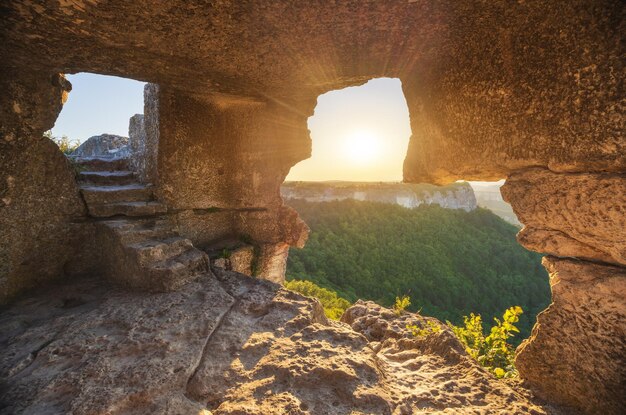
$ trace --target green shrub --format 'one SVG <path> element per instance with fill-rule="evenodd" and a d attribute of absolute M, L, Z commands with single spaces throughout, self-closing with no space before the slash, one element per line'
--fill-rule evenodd
<path fill-rule="evenodd" d="M 411 305 L 410 297 L 406 295 L 401 296 L 403 297 L 396 297 L 395 302 L 393 306 L 393 310 L 396 315 L 398 316 L 402 314 L 404 312 L 407 307 Z"/>
<path fill-rule="evenodd" d="M 481 317 L 472 313 L 468 316 L 464 316 L 464 326 L 455 326 L 448 321 L 447 323 L 466 348 L 467 352 L 483 366 L 499 378 L 508 378 L 518 376 L 514 364 L 514 348 L 507 340 L 520 330 L 514 325 L 519 322 L 519 317 L 523 312 L 522 307 L 516 306 L 507 309 L 503 315 L 502 321 L 494 317 L 495 325 L 491 327 L 489 335 L 485 337 Z"/>
<path fill-rule="evenodd" d="M 58 137 L 52 136 L 51 130 L 44 133 L 44 137 L 48 138 L 55 142 L 61 151 L 66 155 L 68 155 L 75 151 L 80 145 L 80 142 L 77 140 L 71 140 L 66 136 Z"/>
<path fill-rule="evenodd" d="M 285 283 L 285 288 L 292 290 L 307 296 L 317 298 L 323 306 L 325 314 L 328 318 L 335 320 L 339 320 L 343 314 L 345 310 L 351 306 L 350 302 L 338 296 L 337 293 L 328 289 L 320 287 L 310 281 L 292 280 Z"/>
<path fill-rule="evenodd" d="M 418 337 L 425 337 L 431 334 L 435 334 L 441 332 L 441 327 L 436 323 L 432 321 L 427 321 L 424 327 L 419 327 L 416 325 L 407 325 L 406 328 L 411 332 L 413 336 Z"/>

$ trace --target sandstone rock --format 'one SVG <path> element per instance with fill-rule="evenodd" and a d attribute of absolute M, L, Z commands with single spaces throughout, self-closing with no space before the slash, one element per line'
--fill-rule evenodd
<path fill-rule="evenodd" d="M 623 173 L 626 169 L 626 146 L 623 110 L 623 3 L 618 0 L 563 2 L 388 1 L 384 2 L 258 2 L 243 0 L 198 5 L 192 2 L 89 2 L 4 2 L 0 30 L 1 117 L 0 121 L 0 282 L 6 296 L 61 274 L 78 241 L 87 260 L 96 252 L 82 233 L 85 210 L 60 154 L 47 158 L 38 157 L 50 148 L 37 140 L 52 126 L 69 88 L 59 73 L 84 71 L 131 77 L 157 83 L 146 88 L 153 93 L 144 110 L 146 138 L 159 142 L 149 180 L 157 186 L 157 197 L 166 209 L 188 219 L 182 230 L 210 243 L 193 228 L 211 229 L 211 222 L 195 212 L 220 208 L 230 213 L 219 216 L 219 234 L 248 235 L 255 243 L 271 247 L 263 257 L 268 269 L 281 269 L 288 245 L 299 246 L 306 238 L 306 227 L 282 205 L 278 189 L 292 165 L 310 155 L 311 143 L 306 124 L 320 93 L 384 76 L 401 78 L 411 118 L 412 136 L 404 165 L 405 181 L 443 183 L 458 179 L 497 180 L 515 171 L 539 165 L 560 173 L 595 172 L 589 179 L 565 175 L 523 186 L 518 206 L 530 219 L 523 241 L 559 255 L 572 255 L 624 265 Z M 348 376 L 338 388 L 345 396 L 356 397 L 356 407 L 385 414 L 385 404 Z M 290 412 L 307 411 L 295 405 L 301 398 L 287 393 L 273 397 L 274 407 Z M 280 360 L 280 352 L 267 365 L 298 374 L 296 360 Z M 99 212 L 103 215 L 146 212 L 134 205 Z M 240 396 L 252 412 L 269 409 L 244 393 Z M 96 379 L 107 385 L 103 370 L 86 373 L 84 383 Z M 575 196 L 586 196 L 585 189 L 595 189 L 600 196 L 588 195 L 595 212 Z M 85 386 L 85 392 L 74 386 L 71 396 L 102 396 Z M 366 380 L 374 372 L 360 356 L 360 371 Z M 318 381 L 326 376 L 304 371 L 300 379 Z M 532 192 L 552 193 L 553 187 L 561 193 L 552 200 Z M 359 346 L 363 340 L 348 333 L 346 343 Z M 289 351 L 300 343 L 294 340 L 277 346 Z M 411 401 L 404 412 L 420 410 L 420 403 Z M 305 353 L 315 348 L 318 340 L 306 341 Z M 51 397 L 69 389 L 52 385 Z M 178 393 L 172 402 L 190 402 Z M 611 192 L 594 186 L 603 182 Z"/>
<path fill-rule="evenodd" d="M 42 9 L 33 1 L 10 3 L 4 11 L 8 22 L 0 31 L 3 65 L 20 68 L 46 69 L 48 73 L 83 71 L 119 75 L 155 82 L 201 100 L 209 94 L 220 98 L 223 106 L 244 106 L 268 100 L 307 115 L 313 112 L 304 103 L 329 90 L 358 85 L 374 77 L 401 77 L 411 117 L 413 136 L 405 166 L 405 180 L 412 182 L 501 179 L 511 170 L 540 165 L 559 171 L 620 171 L 626 167 L 621 85 L 622 56 L 623 4 L 618 0 L 600 0 L 592 2 L 535 2 L 509 3 L 448 0 L 435 3 L 396 1 L 357 4 L 352 1 L 301 3 L 288 7 L 284 1 L 268 5 L 249 0 L 202 7 L 182 1 L 155 6 L 147 11 L 144 2 L 117 3 L 104 7 L 86 2 L 59 2 Z M 301 128 L 306 129 L 306 119 L 301 119 Z M 287 122 L 276 131 L 291 127 Z"/>
<path fill-rule="evenodd" d="M 144 114 L 134 114 L 129 121 L 129 145 L 131 152 L 131 158 L 130 163 L 140 182 L 146 182 L 145 178 L 146 164 L 147 160 L 146 153 L 146 135 L 144 123 Z"/>
<path fill-rule="evenodd" d="M 216 258 L 216 259 L 212 261 L 212 265 L 223 269 L 227 269 L 228 267 L 228 263 L 227 258 Z"/>
<path fill-rule="evenodd" d="M 3 92 L 0 97 L 0 167 L 0 305 L 19 293 L 52 279 L 62 278 L 71 270 L 78 272 L 89 268 L 89 256 L 80 254 L 81 248 L 89 248 L 87 227 L 78 222 L 87 212 L 81 200 L 71 167 L 66 158 L 52 141 L 42 137 L 43 133 L 51 128 L 71 85 L 63 77 L 25 71 L 17 73 L 4 72 L 0 79 L 0 87 Z"/>
<path fill-rule="evenodd" d="M 544 264 L 550 273 L 553 301 L 549 308 L 539 315 L 531 336 L 518 348 L 516 360 L 517 367 L 522 377 L 541 396 L 552 401 L 591 413 L 622 414 L 626 411 L 626 403 L 623 398 L 626 385 L 626 272 L 624 268 L 599 265 L 586 262 L 545 257 Z"/>
<path fill-rule="evenodd" d="M 259 249 L 259 254 L 256 260 L 256 267 L 257 267 L 255 276 L 279 284 L 285 283 L 285 274 L 289 249 L 289 245 L 282 243 L 277 244 L 264 244 Z"/>
<path fill-rule="evenodd" d="M 217 251 L 214 249 L 208 252 L 210 256 L 223 255 L 225 250 L 226 257 L 220 256 L 212 260 L 212 265 L 219 267 L 225 270 L 233 271 L 242 274 L 252 276 L 256 262 L 255 253 L 255 247 L 248 245 L 242 245 L 238 240 L 234 244 L 227 244 L 220 253 L 218 247 Z M 229 247 L 232 245 L 235 247 Z"/>
<path fill-rule="evenodd" d="M 159 148 L 159 112 L 158 93 L 159 89 L 157 85 L 147 83 L 144 88 L 144 114 L 137 114 L 130 118 L 129 123 L 129 139 L 132 152 L 131 164 L 140 182 L 145 183 L 155 183 L 158 177 L 157 170 L 157 160 Z"/>
<path fill-rule="evenodd" d="M 232 271 L 243 274 L 248 275 L 252 275 L 253 269 L 252 269 L 255 259 L 255 250 L 253 246 L 246 245 L 236 249 L 232 252 L 229 258 L 230 265 Z"/>
<path fill-rule="evenodd" d="M 130 293 L 94 280 L 86 280 L 44 290 L 0 312 L 0 414 L 62 413 L 157 414 L 331 414 L 360 413 L 380 414 L 445 413 L 489 413 L 534 414 L 557 413 L 537 404 L 521 386 L 498 381 L 468 358 L 446 329 L 433 338 L 416 339 L 402 332 L 402 324 L 425 320 L 409 313 L 400 318 L 373 303 L 360 303 L 348 312 L 355 328 L 382 326 L 384 320 L 390 328 L 375 337 L 380 343 L 372 342 L 345 324 L 328 322 L 319 303 L 270 283 L 231 272 L 217 270 L 217 278 L 207 275 L 177 291 L 163 294 Z"/>
<path fill-rule="evenodd" d="M 9 312 L 0 315 L 2 349 L 0 363 L 0 414 L 81 413 L 142 414 L 148 412 L 158 414 L 199 413 L 205 406 L 185 398 L 185 388 L 197 365 L 207 340 L 219 325 L 219 321 L 235 301 L 213 278 L 206 277 L 188 285 L 181 291 L 165 295 L 151 294 L 133 294 L 117 290 L 97 282 L 87 282 L 48 290 L 32 301 L 20 302 Z"/>
<path fill-rule="evenodd" d="M 71 155 L 72 157 L 81 158 L 126 158 L 130 157 L 131 151 L 128 137 L 124 137 L 110 134 L 100 134 L 102 135 L 93 136 L 84 141 Z"/>
<path fill-rule="evenodd" d="M 400 339 L 385 337 L 383 351 L 376 353 L 365 338 L 343 324 L 293 318 L 293 309 L 282 306 L 280 311 L 273 306 L 261 308 L 263 317 L 252 333 L 247 329 L 243 313 L 235 311 L 223 321 L 224 332 L 239 339 L 235 344 L 240 345 L 234 351 L 231 343 L 221 344 L 217 335 L 208 347 L 220 353 L 204 359 L 190 385 L 190 393 L 198 399 L 207 400 L 214 414 L 341 414 L 348 413 L 409 414 L 424 410 L 434 414 L 454 407 L 461 413 L 497 411 L 501 408 L 508 413 L 545 413 L 543 409 L 505 384 L 497 381 L 466 357 L 462 349 L 449 352 L 448 340 L 416 340 L 407 336 Z M 379 320 L 381 308 L 370 303 L 362 303 L 361 318 Z M 275 330 L 275 324 L 285 318 L 290 318 L 281 330 Z M 456 360 L 437 355 L 434 349 L 440 350 L 442 355 L 453 354 Z M 384 310 L 384 314 L 393 316 L 390 310 Z M 397 337 L 403 337 L 398 330 Z"/>
<path fill-rule="evenodd" d="M 513 173 L 502 188 L 502 195 L 512 206 L 516 214 L 525 227 L 517 239 L 528 249 L 564 257 L 568 256 L 626 265 L 626 176 L 619 174 L 557 174 L 545 169 L 535 168 Z"/>

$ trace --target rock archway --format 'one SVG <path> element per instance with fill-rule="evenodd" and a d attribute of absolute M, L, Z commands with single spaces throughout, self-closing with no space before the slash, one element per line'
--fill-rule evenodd
<path fill-rule="evenodd" d="M 283 206 L 278 189 L 290 167 L 310 154 L 306 122 L 320 93 L 362 83 L 374 77 L 400 77 L 409 108 L 413 133 L 403 172 L 407 182 L 445 183 L 459 178 L 486 180 L 510 177 L 503 193 L 527 227 L 519 234 L 521 244 L 552 256 L 545 260 L 553 278 L 553 304 L 540 318 L 531 341 L 519 352 L 520 373 L 545 398 L 588 411 L 623 411 L 625 329 L 626 143 L 624 136 L 623 47 L 626 11 L 619 0 L 553 2 L 393 1 L 282 2 L 224 1 L 201 5 L 189 2 L 111 1 L 38 2 L 26 0 L 0 6 L 3 23 L 0 32 L 1 67 L 0 168 L 0 298 L 2 303 L 42 281 L 90 270 L 93 233 L 67 163 L 40 135 L 51 127 L 70 87 L 58 73 L 86 71 L 128 77 L 157 84 L 149 104 L 158 126 L 157 195 L 196 243 L 224 232 L 248 236 L 262 246 L 260 275 L 276 279 L 289 245 L 301 244 L 307 231 L 295 213 Z"/>

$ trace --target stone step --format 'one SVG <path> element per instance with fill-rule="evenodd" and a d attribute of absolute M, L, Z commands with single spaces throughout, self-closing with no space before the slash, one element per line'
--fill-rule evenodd
<path fill-rule="evenodd" d="M 151 284 L 159 290 L 166 291 L 174 290 L 204 273 L 210 272 L 208 256 L 203 252 L 195 248 L 191 248 L 174 257 L 163 261 L 152 263 L 147 268 L 151 278 Z"/>
<path fill-rule="evenodd" d="M 153 201 L 149 202 L 138 202 L 122 202 L 106 204 L 88 204 L 88 209 L 89 213 L 92 217 L 103 218 L 111 217 L 120 215 L 133 217 L 150 216 L 166 213 L 167 211 L 167 207 L 161 203 Z"/>
<path fill-rule="evenodd" d="M 133 171 L 123 170 L 121 171 L 83 171 L 79 173 L 79 181 L 83 183 L 88 183 L 94 185 L 127 185 L 136 182 Z"/>
<path fill-rule="evenodd" d="M 130 245 L 150 240 L 163 240 L 179 236 L 178 232 L 175 230 L 175 226 L 167 220 L 158 218 L 148 219 L 140 219 L 134 218 L 132 219 L 123 219 L 107 220 L 99 223 L 104 225 L 117 234 L 122 244 L 126 245 Z"/>
<path fill-rule="evenodd" d="M 178 256 L 184 252 L 193 248 L 191 241 L 189 239 L 178 236 L 174 236 L 163 240 L 148 240 L 128 245 L 140 264 L 147 264 L 151 262 L 160 262 Z"/>
<path fill-rule="evenodd" d="M 115 185 L 103 186 L 84 185 L 80 186 L 81 192 L 88 206 L 94 204 L 108 204 L 120 202 L 149 202 L 153 197 L 153 187 L 140 184 L 129 184 L 120 186 Z"/>
<path fill-rule="evenodd" d="M 130 159 L 126 158 L 99 158 L 96 157 L 92 158 L 75 158 L 74 162 L 79 165 L 85 170 L 92 171 L 122 171 L 129 170 L 130 164 Z"/>

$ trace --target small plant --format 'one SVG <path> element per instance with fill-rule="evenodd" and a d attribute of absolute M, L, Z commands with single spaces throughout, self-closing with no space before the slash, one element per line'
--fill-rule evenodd
<path fill-rule="evenodd" d="M 483 330 L 482 320 L 480 315 L 464 316 L 464 327 L 455 326 L 448 321 L 447 323 L 466 348 L 467 353 L 499 378 L 508 378 L 518 376 L 514 364 L 514 348 L 506 341 L 520 331 L 515 325 L 519 320 L 519 316 L 524 312 L 520 306 L 513 306 L 504 312 L 502 320 L 494 318 L 496 325 L 491 327 L 489 335 L 485 337 Z"/>
<path fill-rule="evenodd" d="M 312 282 L 304 280 L 293 280 L 285 282 L 285 288 L 298 292 L 304 295 L 317 298 L 323 306 L 325 315 L 329 318 L 335 320 L 339 320 L 343 314 L 345 310 L 351 306 L 351 303 L 343 298 L 338 296 L 336 292 L 318 286 Z"/>
<path fill-rule="evenodd" d="M 52 131 L 48 131 L 44 133 L 44 137 L 48 138 L 55 142 L 61 151 L 66 155 L 68 155 L 72 153 L 80 146 L 80 142 L 77 140 L 71 140 L 66 136 L 58 137 L 52 136 Z"/>
<path fill-rule="evenodd" d="M 427 321 L 423 328 L 416 325 L 407 325 L 406 328 L 411 331 L 412 335 L 419 338 L 426 337 L 431 334 L 435 334 L 441 332 L 441 327 L 436 323 L 432 321 Z"/>
<path fill-rule="evenodd" d="M 403 297 L 397 297 L 393 306 L 393 310 L 396 315 L 399 316 L 404 312 L 407 307 L 411 305 L 410 298 L 409 296 L 405 295 L 401 296 Z"/>
<path fill-rule="evenodd" d="M 226 259 L 230 258 L 231 254 L 232 254 L 230 250 L 227 248 L 223 248 L 220 254 L 220 258 L 222 258 Z"/>

